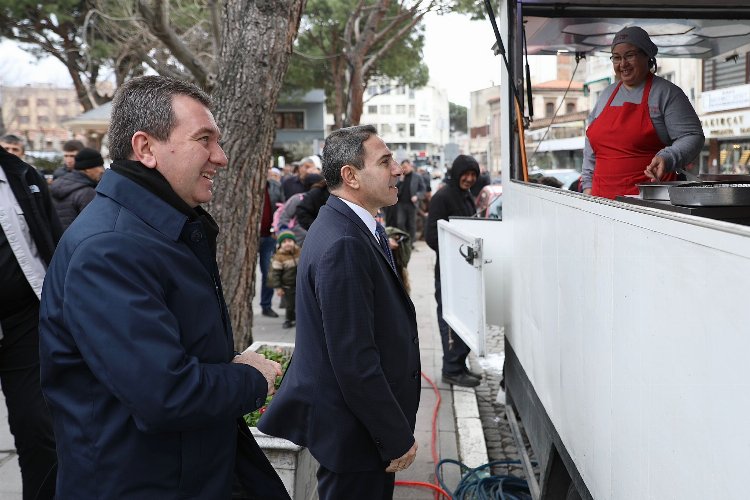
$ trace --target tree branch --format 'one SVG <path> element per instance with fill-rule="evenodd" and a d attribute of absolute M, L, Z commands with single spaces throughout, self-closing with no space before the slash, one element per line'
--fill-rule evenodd
<path fill-rule="evenodd" d="M 209 89 L 213 84 L 215 78 L 188 47 L 182 41 L 170 27 L 168 9 L 169 0 L 155 0 L 155 7 L 152 11 L 147 4 L 147 0 L 138 0 L 138 9 L 150 32 L 167 47 L 173 57 L 183 64 L 200 86 Z"/>

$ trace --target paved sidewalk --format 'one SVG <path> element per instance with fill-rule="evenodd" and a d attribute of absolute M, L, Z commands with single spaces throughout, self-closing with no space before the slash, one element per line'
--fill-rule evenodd
<path fill-rule="evenodd" d="M 454 391 L 440 381 L 442 351 L 435 313 L 433 274 L 435 255 L 423 242 L 417 242 L 416 250 L 412 254 L 409 270 L 412 289 L 411 296 L 416 308 L 419 332 L 422 367 L 423 373 L 436 384 L 442 401 L 437 419 L 436 440 L 438 459 L 448 458 L 457 459 L 471 466 L 477 466 L 487 462 L 487 451 L 474 390 L 458 388 Z M 435 465 L 431 455 L 432 421 L 436 397 L 432 387 L 423 377 L 421 400 L 417 418 L 416 436 L 419 446 L 417 460 L 409 469 L 397 475 L 397 480 L 408 481 L 433 482 Z M 0 404 L 0 500 L 21 500 L 21 484 L 17 458 L 13 450 L 13 441 L 7 427 L 7 415 L 3 398 Z M 274 309 L 280 314 L 279 318 L 262 317 L 258 301 L 259 294 L 256 292 L 255 311 L 254 341 L 294 342 L 295 329 L 281 329 L 284 310 L 277 307 L 278 299 L 274 297 Z M 397 486 L 393 499 L 434 499 L 433 492 L 425 488 Z M 447 465 L 444 469 L 444 480 L 449 488 L 455 488 L 459 479 L 458 467 Z"/>

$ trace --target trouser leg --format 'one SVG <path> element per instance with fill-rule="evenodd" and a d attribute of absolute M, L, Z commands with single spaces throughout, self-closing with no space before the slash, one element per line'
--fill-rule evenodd
<path fill-rule="evenodd" d="M 435 267 L 435 297 L 437 304 L 437 317 L 441 338 L 443 350 L 443 363 L 442 372 L 445 374 L 456 374 L 462 372 L 466 366 L 466 359 L 470 351 L 469 347 L 462 340 L 449 326 L 443 318 L 442 308 L 441 285 L 439 266 L 439 259 Z"/>
<path fill-rule="evenodd" d="M 382 471 L 372 471 L 348 473 L 334 473 L 321 465 L 317 471 L 319 500 L 339 500 L 346 499 L 369 500 L 391 500 L 393 496 L 395 477 L 395 473 L 385 473 L 385 464 Z"/>
<path fill-rule="evenodd" d="M 8 422 L 10 431 L 13 436 L 21 470 L 23 493 L 23 500 L 42 499 L 50 499 L 54 498 L 57 464 L 57 460 L 52 421 L 48 408 L 41 392 L 38 350 L 38 315 L 15 327 L 25 331 L 10 330 L 3 324 L 4 341 L 14 339 L 11 345 L 2 345 L 2 363 L 0 363 L 0 382 L 4 394 L 8 412 Z M 12 365 L 7 360 L 13 360 Z"/>
<path fill-rule="evenodd" d="M 285 319 L 291 321 L 296 321 L 295 299 L 295 295 L 296 291 L 295 288 L 284 288 L 284 296 L 286 300 L 286 314 Z"/>
<path fill-rule="evenodd" d="M 275 249 L 275 239 L 270 236 L 260 238 L 259 251 L 260 266 L 262 283 L 261 286 L 261 297 L 260 304 L 263 309 L 271 308 L 271 306 L 274 290 L 267 286 L 268 270 L 269 272 L 271 258 Z"/>

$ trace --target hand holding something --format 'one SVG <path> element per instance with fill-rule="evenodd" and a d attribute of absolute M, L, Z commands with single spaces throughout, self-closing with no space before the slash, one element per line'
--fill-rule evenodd
<path fill-rule="evenodd" d="M 653 181 L 659 181 L 663 177 L 666 172 L 666 163 L 664 158 L 660 156 L 656 155 L 652 160 L 650 164 L 645 168 L 644 174 L 648 177 Z"/>
<path fill-rule="evenodd" d="M 284 290 L 281 288 L 280 288 L 276 290 L 276 292 L 277 296 L 282 297 L 285 295 Z"/>
<path fill-rule="evenodd" d="M 418 447 L 416 440 L 415 441 L 411 448 L 401 457 L 392 460 L 388 466 L 385 471 L 390 473 L 395 472 L 401 471 L 407 469 L 415 460 Z"/>
<path fill-rule="evenodd" d="M 252 351 L 246 351 L 241 354 L 237 355 L 231 362 L 245 364 L 256 368 L 264 377 L 268 384 L 268 395 L 272 395 L 275 391 L 275 378 L 282 375 L 281 365 L 275 361 L 269 360 L 260 354 Z"/>
<path fill-rule="evenodd" d="M 389 248 L 392 250 L 394 250 L 398 248 L 399 247 L 399 243 L 398 242 L 395 238 L 391 237 L 390 236 L 388 240 L 389 242 Z"/>

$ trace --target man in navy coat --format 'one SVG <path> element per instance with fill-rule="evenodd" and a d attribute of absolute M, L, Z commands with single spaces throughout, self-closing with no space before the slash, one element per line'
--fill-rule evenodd
<path fill-rule="evenodd" d="M 96 196 L 67 229 L 52 260 L 43 288 L 40 322 L 41 384 L 53 417 L 59 463 L 56 492 L 59 499 L 227 499 L 231 498 L 288 499 L 284 486 L 253 439 L 241 416 L 261 406 L 280 371 L 279 365 L 253 352 L 234 356 L 232 332 L 215 257 L 218 226 L 200 204 L 210 201 L 215 174 L 228 163 L 219 142 L 220 132 L 210 110 L 210 97 L 192 84 L 161 76 L 147 76 L 127 81 L 114 96 L 109 134 L 112 168 L 99 183 Z"/>
<path fill-rule="evenodd" d="M 415 309 L 394 268 L 384 232 L 374 217 L 380 208 L 394 204 L 397 199 L 396 182 L 403 171 L 372 126 L 359 126 L 337 130 L 327 137 L 323 153 L 323 170 L 331 195 L 307 234 L 297 273 L 297 332 L 294 356 L 281 387 L 258 425 L 263 432 L 288 439 L 309 449 L 319 463 L 318 490 L 321 500 L 352 498 L 361 499 L 392 499 L 395 472 L 406 469 L 415 459 L 417 447 L 413 434 L 420 393 L 420 363 Z"/>

